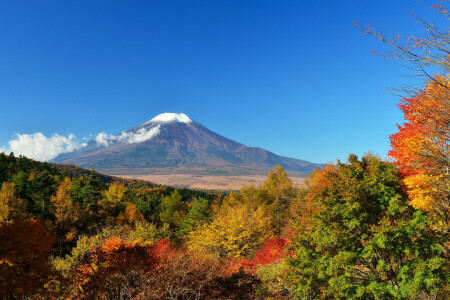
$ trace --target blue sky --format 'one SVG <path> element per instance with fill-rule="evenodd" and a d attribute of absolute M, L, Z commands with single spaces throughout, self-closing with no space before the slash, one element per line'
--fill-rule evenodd
<path fill-rule="evenodd" d="M 399 98 L 393 95 L 389 88 L 398 88 L 411 81 L 408 70 L 392 61 L 387 61 L 370 52 L 387 50 L 384 45 L 364 34 L 353 25 L 355 21 L 378 28 L 388 33 L 422 34 L 421 28 L 414 20 L 411 11 L 428 19 L 436 18 L 429 1 L 260 1 L 213 1 L 0 1 L 0 146 L 9 151 L 8 142 L 19 138 L 14 134 L 29 134 L 42 133 L 45 138 L 56 134 L 66 137 L 72 133 L 81 144 L 83 138 L 103 132 L 115 134 L 144 122 L 163 112 L 182 112 L 219 134 L 250 146 L 258 146 L 278 154 L 316 162 L 325 162 L 346 159 L 349 153 L 362 154 L 369 151 L 385 156 L 389 148 L 388 135 L 396 131 L 395 123 L 402 122 L 402 116 L 395 106 Z"/>

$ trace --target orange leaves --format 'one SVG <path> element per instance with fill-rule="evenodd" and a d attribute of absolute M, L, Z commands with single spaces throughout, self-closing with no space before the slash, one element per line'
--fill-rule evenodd
<path fill-rule="evenodd" d="M 423 91 L 419 91 L 414 97 L 402 99 L 398 106 L 404 114 L 405 123 L 398 126 L 399 132 L 390 136 L 392 149 L 388 154 L 395 159 L 405 177 L 404 180 L 410 200 L 410 204 L 416 208 L 431 212 L 448 223 L 448 216 L 450 208 L 448 184 L 450 180 L 449 173 L 450 161 L 449 157 L 450 123 L 450 79 L 443 76 L 435 76 L 426 86 Z"/>
<path fill-rule="evenodd" d="M 106 240 L 102 245 L 91 252 L 85 264 L 78 266 L 74 275 L 73 281 L 74 293 L 81 297 L 91 297 L 100 296 L 110 298 L 122 298 L 124 292 L 129 293 L 126 287 L 129 287 L 133 278 L 133 273 L 137 273 L 149 267 L 154 263 L 154 259 L 146 254 L 146 248 L 137 244 L 132 244 L 124 242 L 120 237 L 113 237 Z M 116 287 L 115 291 L 112 287 Z"/>
<path fill-rule="evenodd" d="M 255 265 L 263 264 L 267 264 L 275 262 L 283 258 L 285 254 L 285 248 L 288 242 L 284 238 L 280 237 L 275 237 L 270 239 L 264 244 L 263 248 L 258 251 L 255 255 L 253 259 Z"/>
<path fill-rule="evenodd" d="M 137 299 L 160 299 L 168 297 L 177 298 L 201 298 L 214 283 L 213 279 L 221 274 L 221 266 L 215 259 L 201 253 L 189 252 L 185 249 L 172 248 L 168 240 L 162 239 L 156 246 L 142 246 L 125 242 L 119 237 L 111 237 L 100 246 L 92 251 L 87 259 L 86 263 L 78 267 L 72 284 L 76 298 L 95 298 L 118 299 L 133 297 Z"/>

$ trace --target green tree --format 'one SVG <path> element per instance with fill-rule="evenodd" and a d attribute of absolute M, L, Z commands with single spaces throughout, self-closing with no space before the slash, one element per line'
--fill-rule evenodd
<path fill-rule="evenodd" d="M 168 196 L 163 199 L 160 205 L 160 211 L 159 216 L 162 224 L 168 224 L 169 228 L 174 229 L 178 228 L 182 219 L 182 215 L 183 215 L 186 209 L 185 203 L 183 203 L 182 198 L 177 189 Z"/>
<path fill-rule="evenodd" d="M 182 220 L 180 227 L 179 234 L 184 235 L 197 228 L 201 224 L 210 220 L 211 219 L 210 212 L 210 207 L 206 199 L 200 198 L 196 198 L 194 201 L 187 214 L 187 217 Z"/>
<path fill-rule="evenodd" d="M 98 173 L 93 169 L 90 174 L 86 181 L 86 183 L 82 190 L 83 203 L 84 207 L 88 207 L 92 210 L 97 210 L 97 206 L 102 197 L 101 193 L 104 188 L 103 184 L 99 178 Z"/>
<path fill-rule="evenodd" d="M 411 299 L 435 294 L 449 276 L 438 238 L 431 228 L 431 222 L 426 213 L 419 211 L 408 205 L 408 200 L 402 188 L 397 168 L 391 164 L 371 155 L 366 155 L 360 160 L 354 155 L 350 155 L 347 165 L 339 162 L 336 166 L 331 165 L 313 174 L 307 196 L 306 203 L 295 220 L 294 233 L 291 239 L 291 256 L 289 261 L 288 279 L 295 295 L 300 298 L 353 299 Z"/>
<path fill-rule="evenodd" d="M 281 234 L 282 230 L 288 219 L 291 203 L 297 196 L 297 190 L 293 185 L 291 179 L 287 175 L 285 169 L 280 165 L 276 165 L 273 171 L 270 172 L 265 182 L 263 183 L 262 188 L 268 194 L 267 200 L 272 217 L 274 221 L 273 222 L 277 234 Z"/>

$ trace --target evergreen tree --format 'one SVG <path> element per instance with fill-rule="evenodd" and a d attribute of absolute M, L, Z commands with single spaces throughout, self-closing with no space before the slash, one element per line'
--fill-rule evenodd
<path fill-rule="evenodd" d="M 194 201 L 187 214 L 187 217 L 182 220 L 180 227 L 179 234 L 184 235 L 197 228 L 201 224 L 210 220 L 211 218 L 210 214 L 209 205 L 206 199 L 200 198 L 196 198 Z"/>

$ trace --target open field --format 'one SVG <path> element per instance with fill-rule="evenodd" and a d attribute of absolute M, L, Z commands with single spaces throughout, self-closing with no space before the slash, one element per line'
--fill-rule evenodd
<path fill-rule="evenodd" d="M 119 177 L 135 179 L 146 180 L 154 183 L 177 187 L 184 187 L 196 189 L 221 190 L 238 190 L 244 186 L 249 185 L 253 183 L 260 184 L 268 177 L 259 175 L 239 176 L 198 176 L 187 174 L 174 174 L 172 175 L 113 175 Z M 295 185 L 299 186 L 303 184 L 305 179 L 301 178 L 291 177 Z"/>

